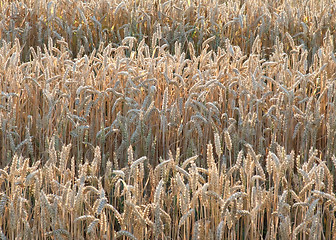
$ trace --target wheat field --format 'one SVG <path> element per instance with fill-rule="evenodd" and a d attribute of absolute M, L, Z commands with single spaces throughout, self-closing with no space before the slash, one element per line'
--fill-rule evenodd
<path fill-rule="evenodd" d="M 174 239 L 178 240 L 201 239 L 336 239 L 336 198 L 335 194 L 336 152 L 336 1 L 330 0 L 169 0 L 52 0 L 0 0 L 0 239 Z"/>

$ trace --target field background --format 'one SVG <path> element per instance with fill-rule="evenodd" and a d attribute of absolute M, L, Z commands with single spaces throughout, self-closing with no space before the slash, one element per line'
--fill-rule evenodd
<path fill-rule="evenodd" d="M 62 0 L 0 1 L 0 176 L 0 239 L 336 239 L 336 201 L 334 184 L 336 161 L 336 59 L 335 54 L 336 2 L 331 0 L 227 1 L 208 0 L 158 1 L 90 1 Z"/>

